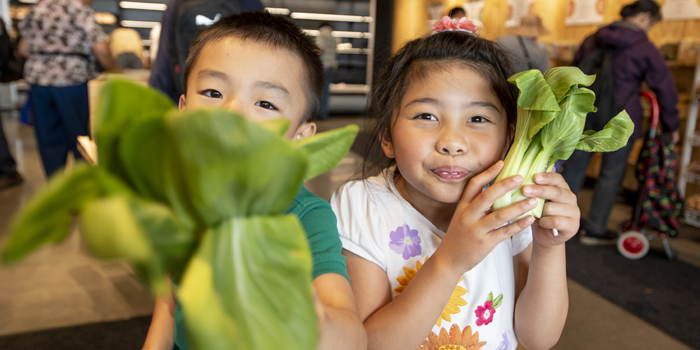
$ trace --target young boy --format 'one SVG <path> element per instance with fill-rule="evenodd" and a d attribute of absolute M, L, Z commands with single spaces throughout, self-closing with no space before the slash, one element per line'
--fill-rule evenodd
<path fill-rule="evenodd" d="M 251 120 L 260 121 L 275 118 L 284 118 L 292 121 L 285 137 L 295 139 L 313 136 L 317 126 L 311 121 L 318 111 L 323 84 L 323 72 L 318 49 L 313 40 L 302 32 L 299 27 L 283 18 L 260 12 L 247 12 L 224 18 L 199 34 L 193 43 L 185 67 L 185 94 L 180 97 L 179 106 L 180 110 L 204 107 L 217 107 L 239 112 Z M 313 257 L 313 285 L 315 292 L 320 331 L 319 349 L 366 349 L 366 334 L 359 317 L 347 274 L 336 225 L 336 219 L 328 203 L 302 188 L 287 212 L 295 214 L 306 231 Z M 174 295 L 156 300 L 153 318 L 143 349 L 187 349 L 183 315 Z"/>

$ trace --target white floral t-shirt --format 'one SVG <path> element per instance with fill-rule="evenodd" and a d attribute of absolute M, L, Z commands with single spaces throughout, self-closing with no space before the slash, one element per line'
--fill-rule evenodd
<path fill-rule="evenodd" d="M 392 299 L 400 295 L 424 263 L 435 251 L 445 235 L 398 194 L 393 181 L 393 168 L 378 176 L 362 181 L 354 181 L 347 184 L 334 193 L 330 201 L 336 215 L 343 248 L 379 266 L 386 271 L 392 292 Z M 431 350 L 450 344 L 472 349 L 515 350 L 518 343 L 513 330 L 515 288 L 514 283 L 513 257 L 524 250 L 532 242 L 532 231 L 528 228 L 500 244 L 477 266 L 462 276 L 449 301 L 421 348 Z"/>

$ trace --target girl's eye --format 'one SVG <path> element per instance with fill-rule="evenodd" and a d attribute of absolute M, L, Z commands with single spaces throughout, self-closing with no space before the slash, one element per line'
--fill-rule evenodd
<path fill-rule="evenodd" d="M 267 101 L 259 101 L 255 103 L 255 105 L 265 109 L 274 110 L 278 110 L 273 104 Z"/>
<path fill-rule="evenodd" d="M 469 118 L 468 122 L 475 123 L 483 123 L 488 121 L 485 117 L 481 116 L 476 116 Z"/>
<path fill-rule="evenodd" d="M 416 116 L 415 119 L 426 120 L 435 120 L 436 122 L 437 118 L 434 115 L 427 113 L 423 113 Z"/>
<path fill-rule="evenodd" d="M 219 92 L 215 90 L 211 89 L 208 89 L 201 92 L 199 93 L 207 97 L 213 98 L 217 98 L 219 99 L 223 98 L 223 95 Z"/>

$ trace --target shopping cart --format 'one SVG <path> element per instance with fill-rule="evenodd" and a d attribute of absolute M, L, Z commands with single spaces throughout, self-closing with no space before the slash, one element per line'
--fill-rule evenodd
<path fill-rule="evenodd" d="M 651 121 L 648 135 L 642 147 L 637 165 L 637 175 L 639 182 L 639 195 L 635 208 L 633 220 L 624 222 L 620 226 L 619 230 L 621 234 L 617 243 L 617 248 L 622 255 L 630 259 L 639 259 L 646 255 L 649 249 L 649 241 L 657 237 L 662 243 L 668 260 L 674 259 L 666 236 L 676 236 L 679 232 L 684 220 L 683 215 L 683 202 L 679 194 L 675 177 L 678 165 L 677 155 L 668 135 L 657 135 L 657 129 L 660 117 L 658 101 L 649 91 L 642 91 L 641 97 L 648 99 L 651 106 Z"/>

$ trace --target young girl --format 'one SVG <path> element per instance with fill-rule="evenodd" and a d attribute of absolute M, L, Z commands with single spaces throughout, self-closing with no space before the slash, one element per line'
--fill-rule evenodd
<path fill-rule="evenodd" d="M 513 73 L 507 56 L 496 44 L 475 35 L 472 27 L 463 21 L 448 24 L 459 30 L 444 31 L 410 42 L 391 59 L 375 83 L 370 101 L 370 113 L 376 120 L 376 140 L 365 154 L 365 180 L 347 183 L 332 196 L 331 204 L 336 214 L 351 283 L 368 337 L 370 349 L 516 349 L 519 340 L 527 349 L 548 349 L 556 343 L 564 326 L 568 309 L 564 243 L 577 232 L 580 214 L 575 198 L 560 175 L 555 173 L 537 174 L 535 178 L 536 185 L 525 186 L 522 193 L 533 198 L 496 211 L 489 210 L 495 200 L 523 183 L 522 176 L 514 176 L 489 187 L 501 169 L 514 132 L 517 89 L 506 80 Z M 536 206 L 535 196 L 548 200 L 541 219 L 530 217 L 508 223 Z M 376 177 L 366 177 L 374 169 L 382 171 Z"/>

